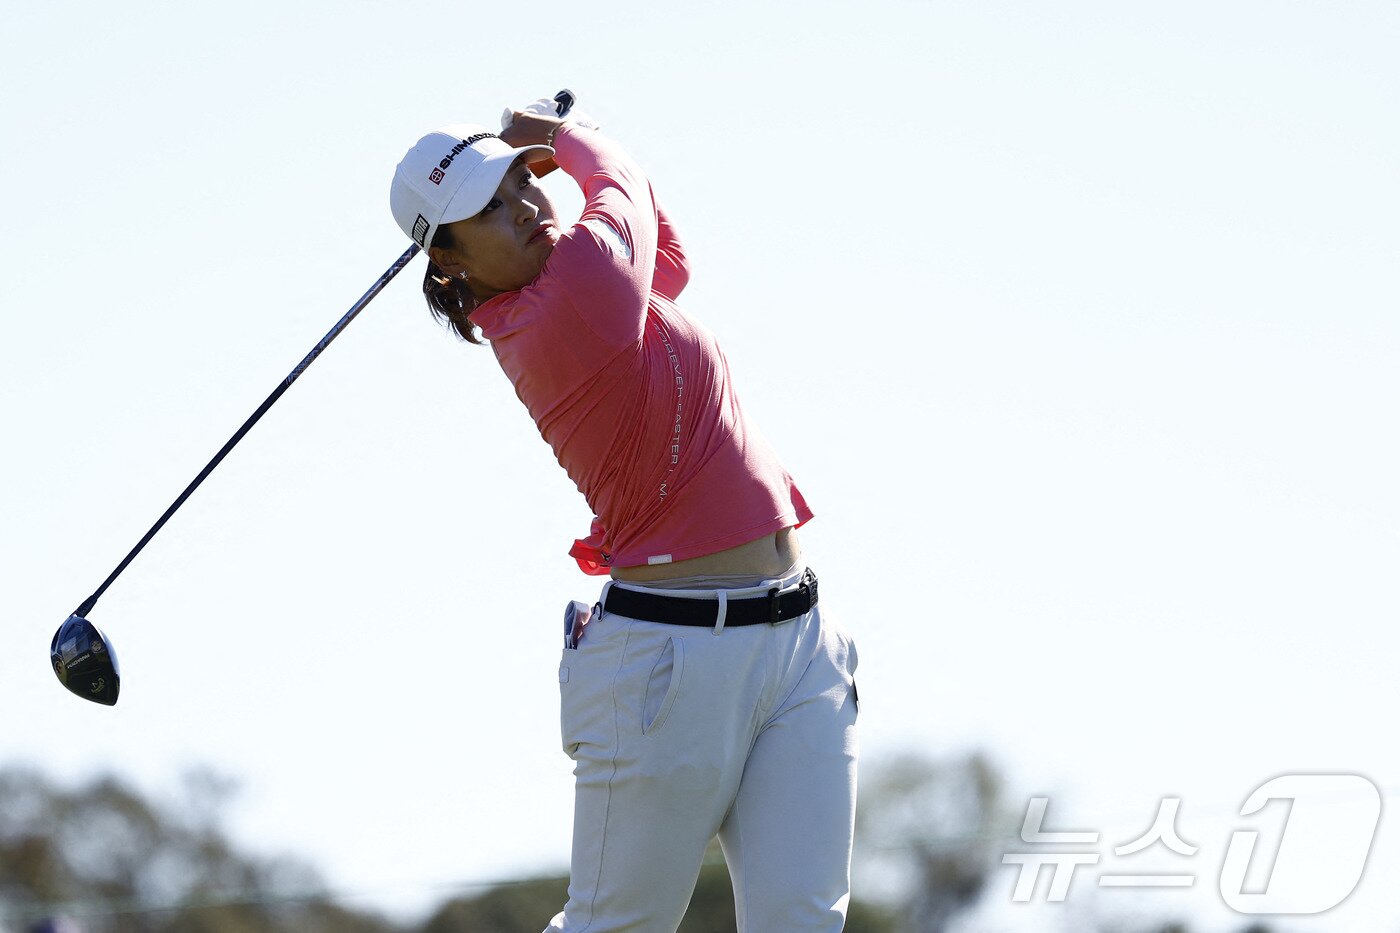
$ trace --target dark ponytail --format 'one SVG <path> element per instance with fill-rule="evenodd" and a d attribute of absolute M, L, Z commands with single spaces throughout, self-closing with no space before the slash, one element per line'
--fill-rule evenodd
<path fill-rule="evenodd" d="M 423 283 L 423 294 L 434 317 L 454 330 L 460 338 L 473 344 L 483 344 L 469 316 L 478 303 L 466 280 L 449 275 L 429 259 Z M 437 230 L 431 245 L 446 248 L 451 246 L 451 236 L 444 225 Z"/>

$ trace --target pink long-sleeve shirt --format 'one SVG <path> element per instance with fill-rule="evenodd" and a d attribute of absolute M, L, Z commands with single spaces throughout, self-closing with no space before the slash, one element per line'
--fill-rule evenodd
<path fill-rule="evenodd" d="M 769 444 L 745 417 L 732 386 L 728 364 L 713 335 L 673 303 L 689 279 L 686 255 L 641 170 L 622 148 L 598 132 L 565 125 L 555 135 L 556 162 L 582 187 L 586 203 L 581 219 L 557 243 L 540 275 L 527 288 L 493 297 L 471 313 L 537 427 L 596 515 L 590 535 L 569 550 L 586 573 L 607 574 L 610 567 L 668 563 L 718 552 L 807 521 L 813 514 Z"/>

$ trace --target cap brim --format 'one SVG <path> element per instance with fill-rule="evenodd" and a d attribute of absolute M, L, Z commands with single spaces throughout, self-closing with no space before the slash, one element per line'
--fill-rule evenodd
<path fill-rule="evenodd" d="M 553 156 L 555 150 L 545 144 L 508 149 L 485 157 L 468 178 L 462 184 L 447 205 L 436 227 L 466 219 L 479 213 L 490 200 L 509 168 L 520 155 L 538 153 L 537 157 L 525 160 L 529 162 L 537 162 Z"/>

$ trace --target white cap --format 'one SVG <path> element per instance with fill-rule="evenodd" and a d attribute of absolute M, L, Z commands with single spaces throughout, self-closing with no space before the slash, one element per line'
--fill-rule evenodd
<path fill-rule="evenodd" d="M 480 212 L 490 200 L 513 161 L 523 153 L 539 152 L 538 161 L 555 153 L 551 147 L 542 145 L 512 148 L 484 126 L 473 124 L 453 124 L 436 130 L 420 139 L 397 166 L 391 186 L 390 204 L 395 220 L 403 231 L 425 250 L 430 246 L 439 226 L 468 218 Z"/>

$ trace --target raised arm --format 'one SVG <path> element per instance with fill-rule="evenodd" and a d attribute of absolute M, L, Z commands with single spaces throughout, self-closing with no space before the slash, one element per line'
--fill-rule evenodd
<path fill-rule="evenodd" d="M 573 305 L 592 330 L 611 343 L 631 342 L 640 339 L 656 266 L 658 234 L 657 210 L 646 175 L 622 147 L 598 131 L 544 117 L 523 115 L 502 133 L 502 139 L 516 146 L 549 140 L 556 150 L 555 162 L 578 183 L 586 200 L 580 221 L 560 240 L 536 286 Z"/>
<path fill-rule="evenodd" d="M 654 292 L 673 300 L 682 292 L 689 280 L 688 260 L 683 246 L 666 212 L 653 192 L 658 224 L 656 265 L 652 286 Z M 508 127 L 525 112 L 552 118 L 562 107 L 566 113 L 563 119 L 586 128 L 597 128 L 596 122 L 576 108 L 572 92 L 562 91 L 553 98 L 543 98 L 527 107 L 525 111 L 509 110 L 503 118 L 503 126 Z M 537 175 L 544 175 L 559 167 L 553 158 L 533 165 Z"/>

